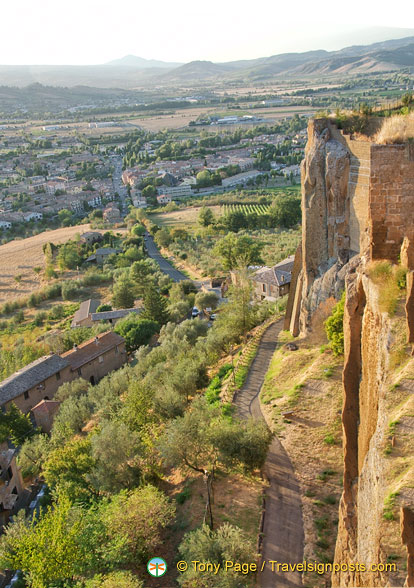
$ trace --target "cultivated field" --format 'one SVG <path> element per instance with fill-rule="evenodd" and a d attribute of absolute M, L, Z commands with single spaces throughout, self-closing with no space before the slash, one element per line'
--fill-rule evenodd
<path fill-rule="evenodd" d="M 82 233 L 90 229 L 90 224 L 86 224 L 62 228 L 51 231 L 46 231 L 38 235 L 26 239 L 14 240 L 4 245 L 0 246 L 0 303 L 8 301 L 21 296 L 27 296 L 41 287 L 41 279 L 32 269 L 38 267 L 44 268 L 44 259 L 42 247 L 45 243 L 50 242 L 57 244 L 62 243 L 72 238 L 78 233 Z M 15 276 L 21 276 L 20 282 L 16 282 Z"/>
<path fill-rule="evenodd" d="M 247 216 L 254 214 L 261 216 L 267 213 L 269 209 L 269 205 L 244 204 L 240 205 L 241 204 L 226 204 L 221 207 L 221 211 L 223 216 L 236 212 L 240 212 Z"/>
<path fill-rule="evenodd" d="M 196 225 L 198 221 L 198 217 L 201 207 L 191 207 L 171 212 L 151 214 L 149 218 L 155 223 L 161 226 L 167 226 L 173 228 L 189 228 L 194 225 Z M 221 207 L 218 205 L 209 207 L 215 216 L 217 217 L 221 216 Z"/>

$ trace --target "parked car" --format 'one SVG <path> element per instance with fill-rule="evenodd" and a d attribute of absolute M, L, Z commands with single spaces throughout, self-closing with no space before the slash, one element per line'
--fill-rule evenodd
<path fill-rule="evenodd" d="M 194 318 L 195 318 L 199 316 L 200 312 L 196 307 L 193 307 L 191 315 L 193 319 Z"/>

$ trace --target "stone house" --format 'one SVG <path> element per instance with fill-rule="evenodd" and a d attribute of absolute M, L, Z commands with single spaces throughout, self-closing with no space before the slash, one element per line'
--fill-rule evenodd
<path fill-rule="evenodd" d="M 264 300 L 275 301 L 279 298 L 289 293 L 291 278 L 291 274 L 294 261 L 294 256 L 293 255 L 272 267 L 263 267 L 256 271 L 251 278 L 254 286 L 254 294 L 257 299 Z"/>
<path fill-rule="evenodd" d="M 87 231 L 80 236 L 80 241 L 85 243 L 89 245 L 91 245 L 98 242 L 102 242 L 103 240 L 103 236 L 100 232 L 94 231 Z"/>
<path fill-rule="evenodd" d="M 54 416 L 55 416 L 59 409 L 61 402 L 52 400 L 46 400 L 44 399 L 32 408 L 31 412 L 37 426 L 45 433 L 50 433 L 53 423 Z"/>
<path fill-rule="evenodd" d="M 85 342 L 60 356 L 55 354 L 43 357 L 29 364 L 0 383 L 0 407 L 5 411 L 13 402 L 22 412 L 27 413 L 43 400 L 52 400 L 59 386 L 80 377 L 85 379 L 94 384 L 110 372 L 122 366 L 127 360 L 124 338 L 109 330 Z"/>
<path fill-rule="evenodd" d="M 0 383 L 0 405 L 3 409 L 7 409 L 13 403 L 24 413 L 28 412 L 43 399 L 48 399 L 52 398 L 61 384 L 72 379 L 70 365 L 68 361 L 56 354 L 51 354 L 38 359 L 19 370 L 1 382 Z"/>
<path fill-rule="evenodd" d="M 92 313 L 95 313 L 100 304 L 100 300 L 96 299 L 88 299 L 80 304 L 79 310 L 75 312 L 74 317 L 71 324 L 71 328 L 84 327 L 91 327 L 93 323 L 92 322 L 91 317 Z"/>
<path fill-rule="evenodd" d="M 110 372 L 121 367 L 127 360 L 127 355 L 125 347 L 125 340 L 119 335 L 111 331 L 101 334 L 75 347 L 70 351 L 63 353 L 61 357 L 69 363 L 71 375 L 69 381 L 81 377 L 93 385 Z"/>
<path fill-rule="evenodd" d="M 111 255 L 120 253 L 121 251 L 120 249 L 116 249 L 109 247 L 105 247 L 107 248 L 98 248 L 93 255 L 89 256 L 86 260 L 88 262 L 95 262 L 100 265 L 102 265 L 107 258 Z"/>
<path fill-rule="evenodd" d="M 92 325 L 97 324 L 101 321 L 106 321 L 113 325 L 119 320 L 127 316 L 132 313 L 139 314 L 144 309 L 140 308 L 131 308 L 127 309 L 123 309 L 108 311 L 104 311 L 96 313 L 92 313 L 91 316 Z"/>
<path fill-rule="evenodd" d="M 17 449 L 8 448 L 7 443 L 5 442 L 0 445 L 0 527 L 6 525 L 18 499 L 24 490 L 24 485 L 21 474 L 16 462 Z"/>

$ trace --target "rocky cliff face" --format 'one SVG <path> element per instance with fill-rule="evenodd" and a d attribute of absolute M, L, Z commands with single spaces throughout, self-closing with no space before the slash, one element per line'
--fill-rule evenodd
<path fill-rule="evenodd" d="M 346 266 L 355 253 L 350 250 L 350 204 L 348 194 L 348 185 L 350 166 L 350 153 L 339 141 L 335 139 L 325 121 L 310 121 L 305 158 L 302 164 L 302 206 L 303 214 L 302 269 L 300 277 L 301 301 L 299 312 L 299 328 L 302 333 L 309 328 L 312 314 L 321 303 L 331 296 L 336 296 L 343 290 L 345 276 L 348 270 Z"/>
<path fill-rule="evenodd" d="M 312 316 L 323 301 L 332 296 L 338 298 L 344 287 L 346 292 L 344 323 L 345 351 L 343 377 L 343 415 L 344 488 L 340 506 L 335 562 L 341 567 L 332 577 L 332 586 L 414 586 L 414 411 L 414 362 L 405 343 L 414 343 L 414 247 L 405 237 L 407 221 L 392 202 L 401 202 L 401 186 L 405 186 L 404 198 L 409 199 L 408 184 L 414 179 L 414 161 L 407 150 L 399 149 L 394 167 L 390 159 L 395 150 L 392 145 L 388 151 L 382 147 L 387 163 L 399 183 L 391 181 L 385 187 L 386 177 L 378 182 L 377 174 L 371 177 L 371 145 L 349 149 L 350 143 L 326 119 L 309 123 L 309 137 L 302 169 L 303 238 L 301 267 L 294 279 L 297 285 L 290 302 L 288 321 L 295 334 L 311 329 Z M 377 259 L 381 240 L 381 257 L 389 260 L 389 268 L 400 257 L 402 265 L 408 268 L 406 301 L 396 301 L 397 311 L 394 316 L 381 302 L 388 283 L 375 281 L 371 274 L 373 259 Z M 388 210 L 393 210 L 392 224 L 385 238 L 377 233 L 375 228 L 385 226 L 377 220 L 382 213 L 389 220 Z M 355 226 L 360 232 L 358 251 L 351 249 L 351 242 L 355 245 Z M 355 153 L 366 153 L 364 161 L 358 160 Z M 396 571 L 385 568 L 394 561 Z M 358 172 L 364 169 L 360 187 Z M 408 208 L 414 204 L 414 191 Z M 376 160 L 375 169 L 380 169 L 380 162 Z M 383 201 L 378 204 L 379 192 Z"/>

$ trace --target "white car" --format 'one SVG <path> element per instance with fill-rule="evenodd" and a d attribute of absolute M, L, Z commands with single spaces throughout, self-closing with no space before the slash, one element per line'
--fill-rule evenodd
<path fill-rule="evenodd" d="M 193 307 L 191 316 L 193 317 L 191 318 L 195 318 L 199 316 L 200 312 L 196 307 Z"/>

